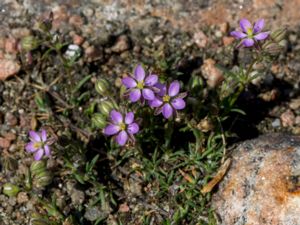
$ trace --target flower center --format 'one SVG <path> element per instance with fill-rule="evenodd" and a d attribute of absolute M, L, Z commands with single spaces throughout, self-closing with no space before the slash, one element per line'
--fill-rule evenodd
<path fill-rule="evenodd" d="M 253 37 L 253 32 L 252 28 L 247 28 L 247 32 L 246 32 L 249 38 L 250 36 L 250 38 Z"/>
<path fill-rule="evenodd" d="M 137 88 L 139 89 L 143 89 L 144 87 L 144 83 L 145 82 L 141 81 L 137 83 Z"/>
<path fill-rule="evenodd" d="M 39 149 L 39 148 L 43 147 L 43 142 L 35 142 L 33 145 L 35 149 Z"/>
<path fill-rule="evenodd" d="M 125 130 L 126 128 L 126 124 L 125 124 L 122 122 L 119 124 L 120 130 Z"/>
<path fill-rule="evenodd" d="M 163 97 L 163 102 L 169 102 L 170 100 L 170 96 L 166 95 L 164 96 Z"/>

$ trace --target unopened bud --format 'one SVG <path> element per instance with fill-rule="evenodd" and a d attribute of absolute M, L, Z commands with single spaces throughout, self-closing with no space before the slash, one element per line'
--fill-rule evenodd
<path fill-rule="evenodd" d="M 33 183 L 36 188 L 41 188 L 46 186 L 50 184 L 52 181 L 53 176 L 52 175 L 49 171 L 44 171 L 38 174 L 34 177 Z"/>
<path fill-rule="evenodd" d="M 104 116 L 108 116 L 112 110 L 116 108 L 116 104 L 112 103 L 114 102 L 108 101 L 102 101 L 98 106 L 99 110 Z"/>
<path fill-rule="evenodd" d="M 97 81 L 95 85 L 95 88 L 98 93 L 103 96 L 107 96 L 109 94 L 110 90 L 110 88 L 111 84 L 105 79 L 101 79 L 97 80 Z"/>
<path fill-rule="evenodd" d="M 286 31 L 286 29 L 278 29 L 271 33 L 271 39 L 276 42 L 278 43 L 283 40 L 285 39 Z"/>
<path fill-rule="evenodd" d="M 190 89 L 193 89 L 201 87 L 203 85 L 203 81 L 201 77 L 197 76 L 192 76 L 190 83 Z"/>
<path fill-rule="evenodd" d="M 19 192 L 20 191 L 19 187 L 15 185 L 10 183 L 6 183 L 5 185 L 4 183 L 3 189 L 3 193 L 8 196 L 11 197 L 16 196 Z"/>
<path fill-rule="evenodd" d="M 93 114 L 92 118 L 92 122 L 93 126 L 101 129 L 105 127 L 107 123 L 105 116 L 99 113 L 94 113 L 96 114 Z"/>
<path fill-rule="evenodd" d="M 43 160 L 38 160 L 40 161 L 36 161 L 32 162 L 32 163 L 30 167 L 30 171 L 33 177 L 34 176 L 35 176 L 41 173 L 46 170 L 46 162 Z"/>
<path fill-rule="evenodd" d="M 272 43 L 268 45 L 264 50 L 269 53 L 269 54 L 275 56 L 273 55 L 278 55 L 283 49 L 284 47 L 281 45 L 277 43 Z"/>
<path fill-rule="evenodd" d="M 22 37 L 21 44 L 21 48 L 26 51 L 30 51 L 36 49 L 39 45 L 38 40 L 33 36 L 27 36 L 23 38 Z"/>

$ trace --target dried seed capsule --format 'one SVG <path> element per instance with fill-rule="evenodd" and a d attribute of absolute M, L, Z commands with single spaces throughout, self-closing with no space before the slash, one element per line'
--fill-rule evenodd
<path fill-rule="evenodd" d="M 282 41 L 284 38 L 285 40 L 286 30 L 287 29 L 278 29 L 271 33 L 271 35 L 270 35 L 273 40 L 278 43 Z"/>
<path fill-rule="evenodd" d="M 35 161 L 31 164 L 30 171 L 32 175 L 32 176 L 36 176 L 36 175 L 41 173 L 46 170 L 46 162 L 43 160 L 39 160 L 41 161 Z"/>
<path fill-rule="evenodd" d="M 101 129 L 105 127 L 107 123 L 106 119 L 104 115 L 99 113 L 94 113 L 96 114 L 93 114 L 92 118 L 92 122 L 93 126 Z"/>
<path fill-rule="evenodd" d="M 11 197 L 16 196 L 19 192 L 20 191 L 19 187 L 15 185 L 10 183 L 7 183 L 3 185 L 3 193 L 8 196 Z"/>
<path fill-rule="evenodd" d="M 33 183 L 36 188 L 40 188 L 44 187 L 48 185 L 52 182 L 53 177 L 51 173 L 48 171 L 44 171 L 38 174 L 34 177 Z"/>
<path fill-rule="evenodd" d="M 108 96 L 110 93 L 110 88 L 111 84 L 105 79 L 101 78 L 103 79 L 100 79 L 96 82 L 95 87 L 96 91 L 101 95 L 104 96 Z"/>
<path fill-rule="evenodd" d="M 109 101 L 105 100 L 107 101 L 102 101 L 98 106 L 99 110 L 104 116 L 108 116 L 111 111 L 116 108 L 115 104 L 113 102 Z"/>

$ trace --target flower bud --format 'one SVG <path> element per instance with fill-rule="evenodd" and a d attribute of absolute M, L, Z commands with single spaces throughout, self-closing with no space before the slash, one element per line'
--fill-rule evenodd
<path fill-rule="evenodd" d="M 21 44 L 21 48 L 26 51 L 30 51 L 36 49 L 39 45 L 38 40 L 33 36 L 27 36 L 23 38 L 22 37 Z"/>
<path fill-rule="evenodd" d="M 35 176 L 45 171 L 46 169 L 46 162 L 43 160 L 38 160 L 40 161 L 35 161 L 31 164 L 30 169 L 30 173 L 31 171 L 32 176 Z"/>
<path fill-rule="evenodd" d="M 105 96 L 109 95 L 110 89 L 111 84 L 105 79 L 101 79 L 97 80 L 97 81 L 95 85 L 95 88 L 98 93 L 103 96 Z"/>
<path fill-rule="evenodd" d="M 190 80 L 190 89 L 193 89 L 198 88 L 202 86 L 203 86 L 203 81 L 201 77 L 199 76 L 192 76 L 192 78 Z"/>
<path fill-rule="evenodd" d="M 33 183 L 36 188 L 42 188 L 50 184 L 52 181 L 53 176 L 52 175 L 49 171 L 44 171 L 38 174 L 34 177 Z"/>
<path fill-rule="evenodd" d="M 105 100 L 107 101 L 102 101 L 98 106 L 99 111 L 105 116 L 108 116 L 112 110 L 116 108 L 116 106 L 113 102 L 109 101 Z"/>
<path fill-rule="evenodd" d="M 99 113 L 94 113 L 96 114 L 93 114 L 92 118 L 92 122 L 93 126 L 98 128 L 102 129 L 106 126 L 107 122 L 105 116 Z"/>
<path fill-rule="evenodd" d="M 270 35 L 273 40 L 273 41 L 278 43 L 284 39 L 286 34 L 286 29 L 278 29 L 271 33 L 271 35 Z"/>
<path fill-rule="evenodd" d="M 282 52 L 284 47 L 277 43 L 273 43 L 269 44 L 267 47 L 266 46 L 264 50 L 271 55 L 276 56 L 274 55 L 278 55 L 281 51 Z"/>
<path fill-rule="evenodd" d="M 11 197 L 16 196 L 19 192 L 20 191 L 19 187 L 10 183 L 7 183 L 3 185 L 3 193 L 8 196 Z"/>

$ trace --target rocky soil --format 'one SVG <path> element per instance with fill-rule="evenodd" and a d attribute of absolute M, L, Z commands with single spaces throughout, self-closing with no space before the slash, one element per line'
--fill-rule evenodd
<path fill-rule="evenodd" d="M 52 87 L 59 95 L 58 106 L 62 109 L 68 108 L 65 100 L 71 98 L 69 89 L 74 86 L 88 74 L 92 74 L 91 83 L 87 85 L 86 90 L 93 88 L 93 81 L 100 77 L 105 77 L 111 80 L 121 77 L 140 61 L 157 68 L 157 72 L 163 73 L 166 64 L 172 67 L 166 72 L 183 71 L 186 81 L 192 73 L 202 75 L 213 87 L 216 77 L 220 76 L 215 64 L 225 66 L 232 65 L 233 57 L 233 41 L 228 32 L 236 28 L 240 18 L 245 17 L 251 20 L 265 17 L 268 30 L 283 26 L 287 28 L 285 47 L 276 62 L 271 64 L 261 80 L 255 81 L 242 96 L 238 105 L 247 113 L 247 117 L 238 116 L 230 128 L 239 136 L 231 142 L 249 139 L 266 133 L 281 132 L 300 134 L 300 98 L 299 94 L 300 54 L 300 16 L 299 12 L 300 0 L 283 1 L 279 0 L 234 0 L 169 1 L 143 0 L 136 1 L 92 0 L 2 0 L 0 4 L 0 146 L 1 159 L 12 159 L 10 171 L 4 171 L 3 160 L 1 166 L 0 183 L 13 182 L 20 174 L 24 175 L 26 166 L 29 166 L 32 160 L 24 151 L 28 130 L 34 129 L 41 123 L 51 132 L 53 125 L 48 123 L 48 119 L 54 121 L 54 117 L 41 112 L 37 109 L 34 98 L 40 92 L 31 85 L 50 83 L 58 77 L 61 71 L 56 66 L 49 66 L 29 74 L 21 65 L 19 42 L 21 38 L 32 33 L 36 22 L 44 19 L 53 11 L 53 32 L 63 37 L 69 48 L 81 49 L 81 56 L 76 67 L 77 72 Z M 126 182 L 113 186 L 121 203 L 116 206 L 88 207 L 83 219 L 91 223 L 101 216 L 108 218 L 108 224 L 116 224 L 116 218 L 122 217 L 129 224 L 137 224 L 136 219 L 145 208 L 149 211 L 153 210 L 151 192 L 134 178 L 119 171 L 115 177 L 126 177 Z M 38 191 L 35 196 L 29 196 L 24 192 L 20 192 L 15 198 L 0 194 L 0 224 L 6 225 L 29 224 L 31 214 L 38 204 L 38 197 L 42 196 L 43 191 Z M 63 172 L 48 192 L 54 194 L 62 212 L 66 214 L 80 205 L 89 204 L 99 193 L 94 190 L 86 190 L 81 186 L 73 183 Z M 87 128 L 88 120 L 77 115 L 96 97 L 91 93 L 84 103 L 70 113 L 70 119 L 77 127 L 70 126 L 70 121 L 54 122 L 57 129 L 52 131 L 53 135 L 60 129 L 59 137 L 69 136 L 68 129 L 72 129 L 84 143 L 89 143 L 90 133 L 81 132 Z M 47 168 L 51 169 L 62 166 L 64 162 L 54 159 L 48 161 Z M 241 62 L 246 57 L 242 51 L 237 56 Z M 113 84 L 120 87 L 120 78 Z M 103 168 L 109 166 L 103 163 Z"/>

